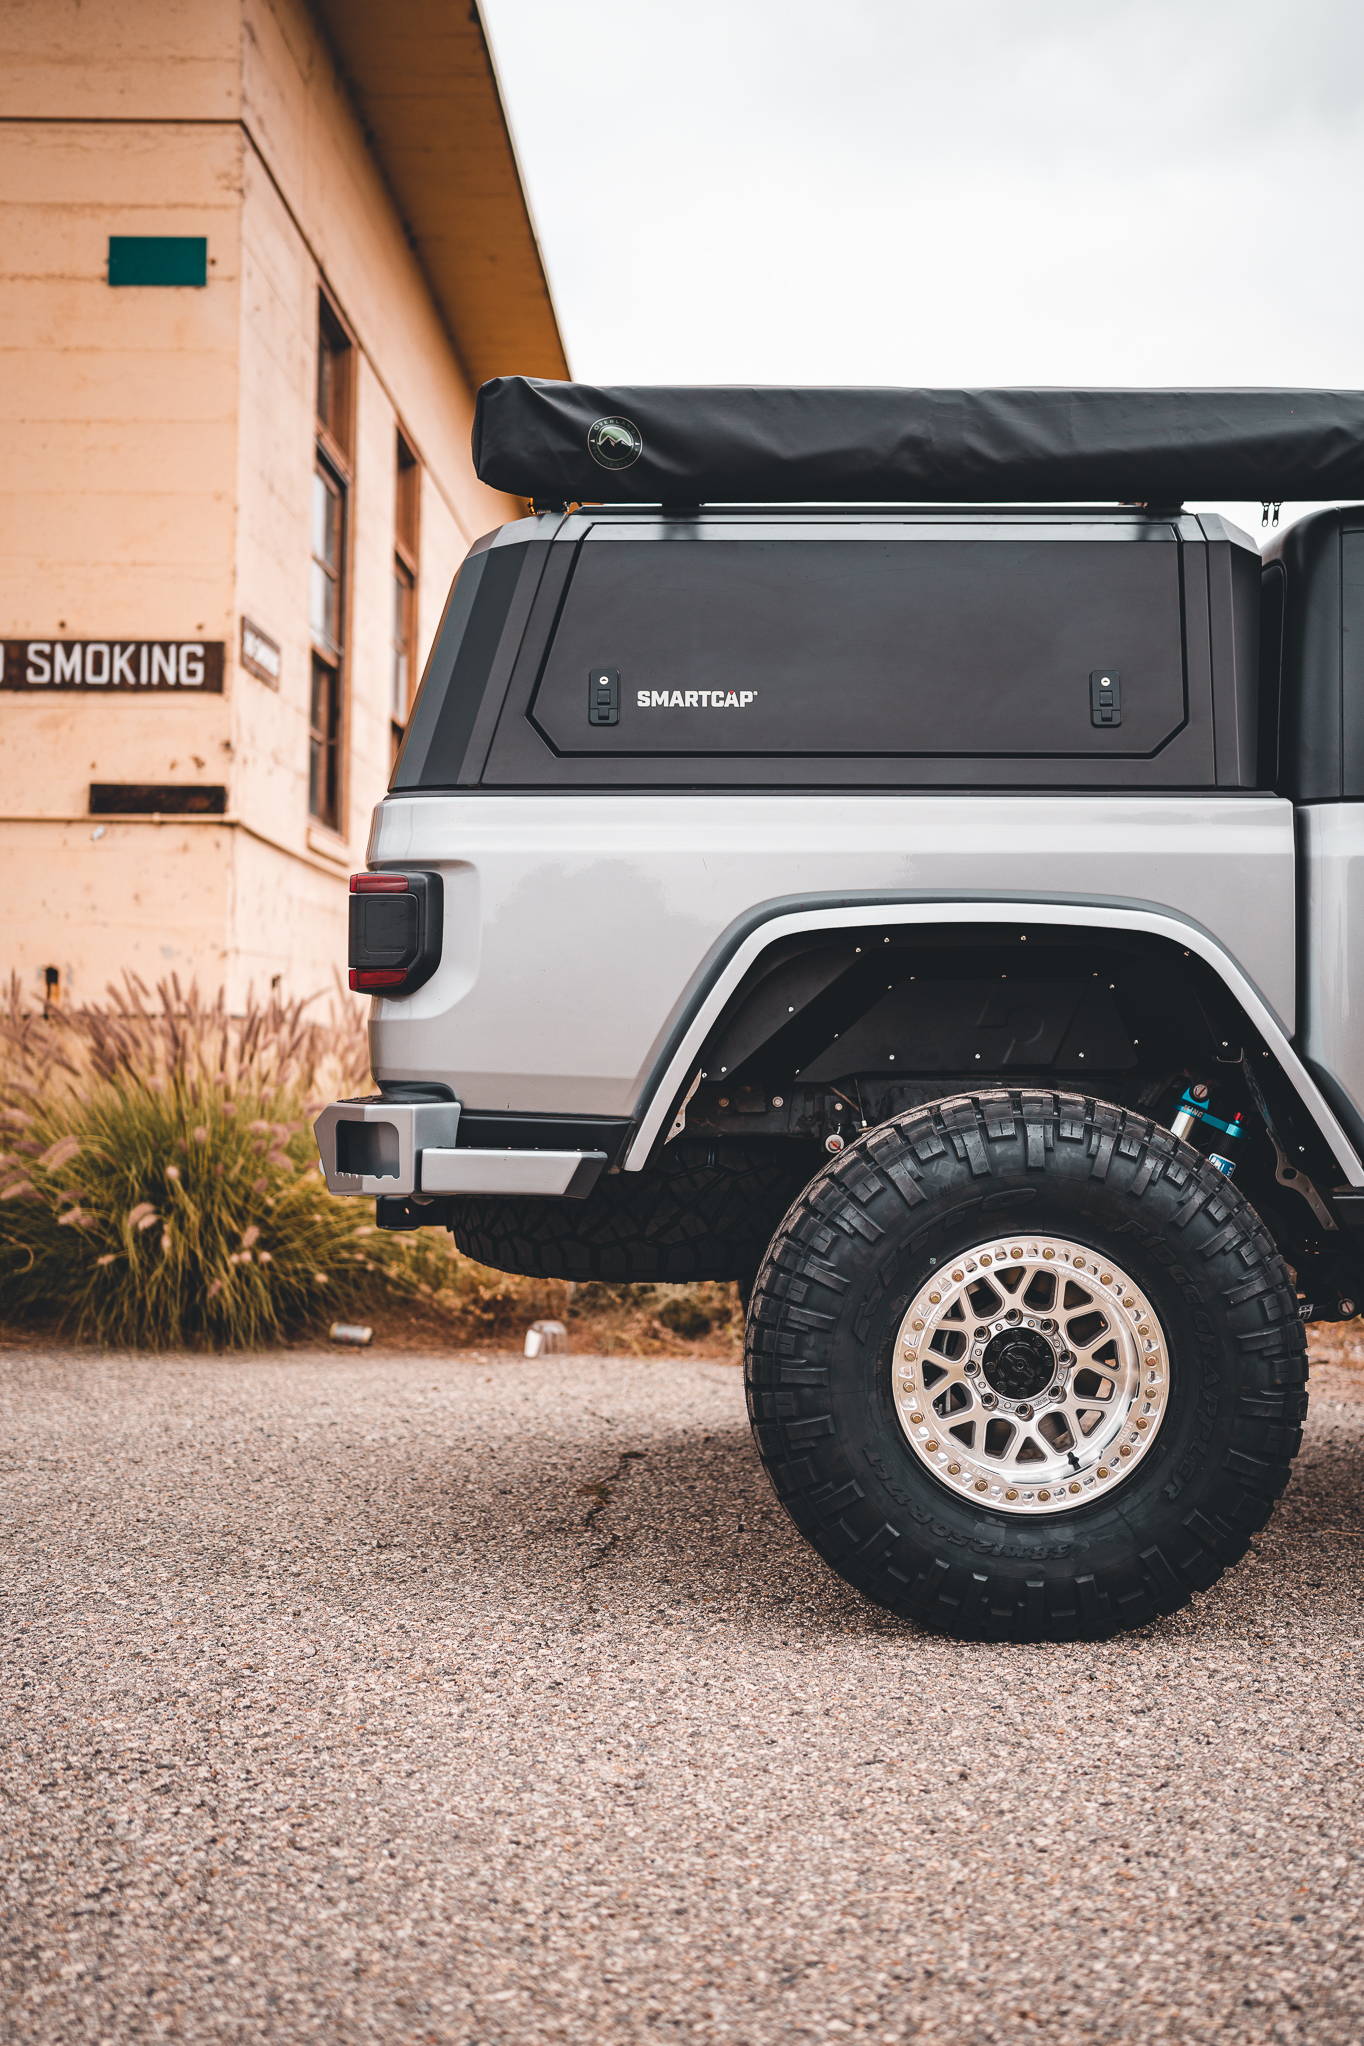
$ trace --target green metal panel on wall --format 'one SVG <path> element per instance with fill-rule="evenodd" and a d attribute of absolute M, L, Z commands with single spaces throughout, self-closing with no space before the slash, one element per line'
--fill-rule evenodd
<path fill-rule="evenodd" d="M 112 286 L 175 286 L 204 287 L 207 281 L 207 237 L 155 236 L 110 236 L 108 248 L 108 283 Z"/>

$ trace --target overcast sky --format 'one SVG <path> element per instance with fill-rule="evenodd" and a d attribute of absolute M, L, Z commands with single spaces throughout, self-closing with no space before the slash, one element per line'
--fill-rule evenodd
<path fill-rule="evenodd" d="M 1358 384 L 1364 381 L 1364 268 L 1358 254 L 1364 175 L 1364 4 L 1359 0 L 759 0 L 482 0 L 573 373 L 590 381 L 968 384 Z"/>

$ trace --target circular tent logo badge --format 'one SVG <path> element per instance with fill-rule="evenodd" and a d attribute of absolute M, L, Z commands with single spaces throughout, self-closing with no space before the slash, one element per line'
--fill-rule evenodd
<path fill-rule="evenodd" d="M 633 422 L 623 417 L 603 417 L 594 421 L 587 434 L 587 448 L 593 460 L 601 467 L 615 471 L 629 468 L 642 454 L 644 445 L 642 433 Z"/>

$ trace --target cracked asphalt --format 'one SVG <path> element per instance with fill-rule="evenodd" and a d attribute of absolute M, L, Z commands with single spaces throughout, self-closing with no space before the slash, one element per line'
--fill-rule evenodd
<path fill-rule="evenodd" d="M 4 1509 L 1 2024 L 23 2042 L 545 2042 L 1019 2042 L 1285 2042 L 1353 2046 L 1364 2034 L 1359 1862 L 1363 1375 L 1332 1365 L 1316 1375 L 1308 1441 L 1293 1488 L 1245 1564 L 1183 1616 L 1106 1645 L 966 1647 L 919 1633 L 858 1601 L 801 1545 L 770 1497 L 746 1432 L 739 1371 L 725 1363 L 315 1352 L 249 1359 L 157 1359 L 0 1350 Z"/>

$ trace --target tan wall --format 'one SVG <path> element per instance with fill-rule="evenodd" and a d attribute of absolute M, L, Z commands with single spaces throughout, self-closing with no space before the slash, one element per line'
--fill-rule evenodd
<path fill-rule="evenodd" d="M 122 7 L 24 0 L 0 13 L 0 369 L 0 635 L 223 639 L 228 653 L 223 697 L 0 694 L 0 875 L 44 870 L 39 891 L 13 890 L 0 966 L 34 988 L 50 963 L 79 1000 L 128 965 L 152 980 L 171 968 L 240 997 L 274 980 L 301 993 L 330 988 L 345 956 L 346 872 L 362 860 L 369 815 L 388 773 L 395 433 L 399 422 L 423 459 L 420 625 L 424 650 L 467 542 L 517 509 L 476 483 L 467 455 L 473 398 L 303 0 L 126 0 Z M 349 739 L 343 831 L 335 837 L 307 819 L 308 551 L 317 295 L 325 280 L 359 345 L 348 647 Z M 230 824 L 100 821 L 85 816 L 90 781 L 227 782 Z M 206 234 L 211 262 L 207 289 L 110 289 L 104 275 L 110 233 Z M 237 664 L 243 613 L 281 644 L 284 666 L 277 691 Z"/>
<path fill-rule="evenodd" d="M 87 817 L 0 827 L 0 879 L 6 901 L 3 973 L 17 971 L 27 994 L 41 993 L 43 967 L 56 966 L 66 998 L 77 1001 L 97 998 L 127 970 L 135 970 L 150 987 L 173 973 L 211 990 L 228 982 L 235 834 L 214 821 L 175 818 L 155 823 Z"/>
<path fill-rule="evenodd" d="M 85 124 L 0 122 L 0 191 L 6 195 L 0 257 L 0 622 L 5 637 L 228 639 L 232 629 L 239 307 L 237 279 L 243 137 L 233 126 Z M 7 905 L 0 971 L 17 970 L 30 988 L 52 964 L 76 997 L 96 993 L 127 964 L 152 980 L 171 970 L 209 980 L 228 952 L 227 886 L 195 825 L 168 835 L 152 827 L 86 821 L 90 781 L 222 781 L 231 770 L 230 698 L 0 693 L 0 867 Z M 110 232 L 206 233 L 214 265 L 205 290 L 111 290 L 103 280 Z M 215 831 L 216 861 L 231 863 L 230 839 Z"/>

